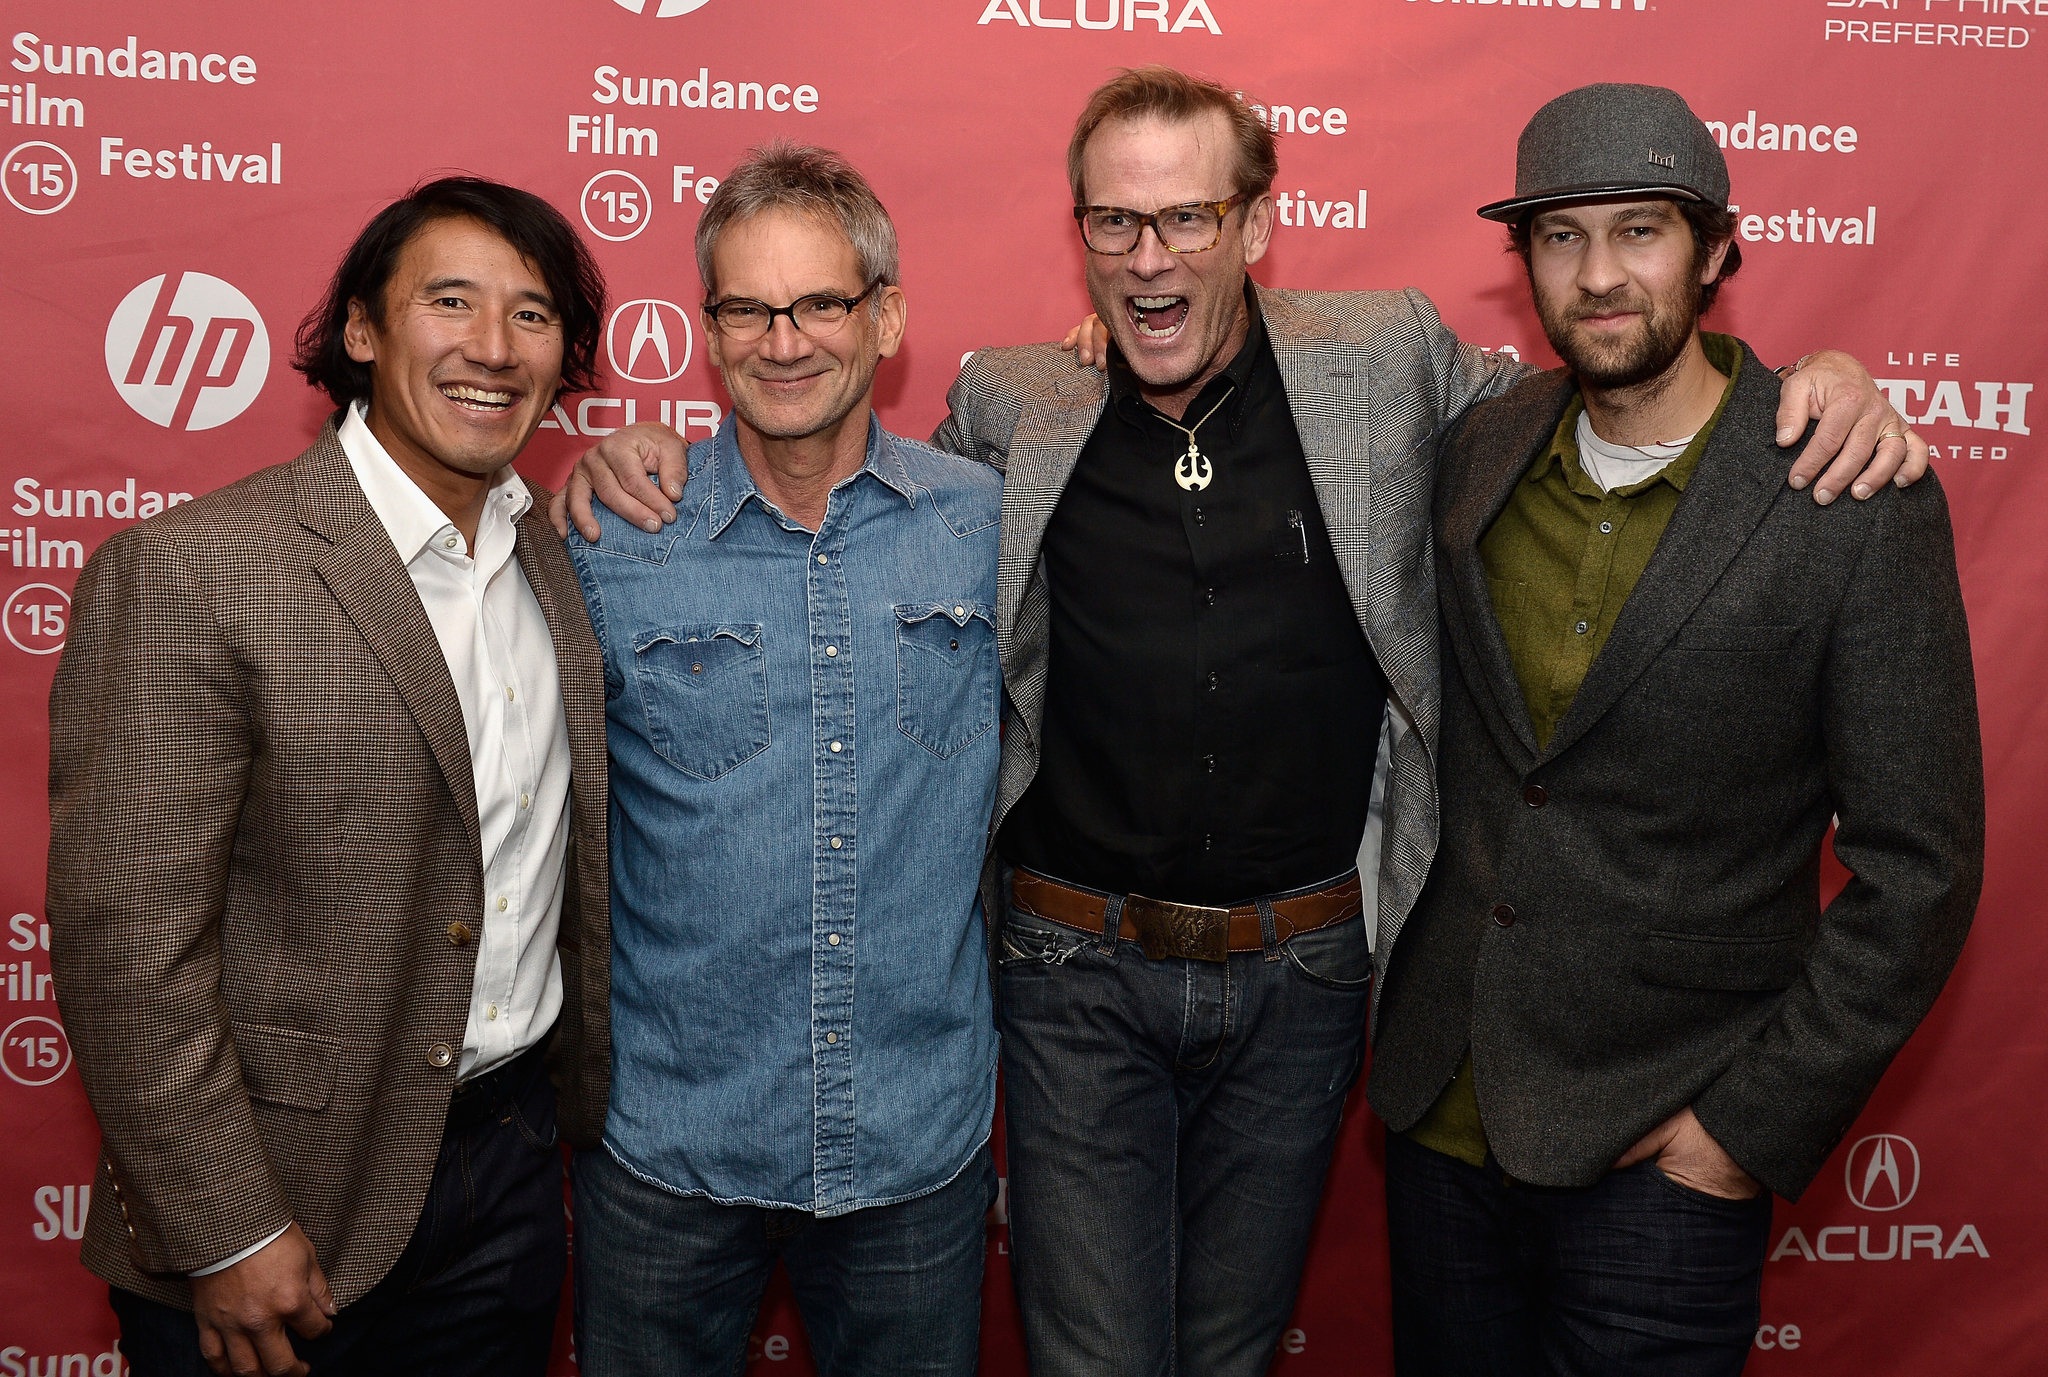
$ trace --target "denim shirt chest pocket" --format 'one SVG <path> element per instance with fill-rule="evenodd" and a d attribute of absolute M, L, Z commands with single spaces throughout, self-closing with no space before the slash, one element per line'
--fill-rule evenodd
<path fill-rule="evenodd" d="M 655 751 L 676 768 L 699 779 L 715 780 L 762 753 L 770 743 L 767 668 L 760 624 L 709 623 L 644 631 L 633 638 L 634 667 L 649 739 Z"/>
<path fill-rule="evenodd" d="M 985 603 L 963 601 L 896 604 L 899 730 L 939 758 L 951 758 L 983 736 L 995 724 L 998 676 L 992 606 Z"/>

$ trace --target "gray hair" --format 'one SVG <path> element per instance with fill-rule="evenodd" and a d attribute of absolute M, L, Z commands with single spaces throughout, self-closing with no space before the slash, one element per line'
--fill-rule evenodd
<path fill-rule="evenodd" d="M 827 149 L 778 140 L 751 150 L 714 192 L 701 216 L 694 241 L 698 270 L 708 298 L 717 297 L 712 258 L 717 240 L 727 226 L 774 209 L 785 209 L 835 221 L 856 252 L 863 288 L 876 283 L 899 284 L 899 248 L 894 224 L 864 177 L 840 155 Z"/>

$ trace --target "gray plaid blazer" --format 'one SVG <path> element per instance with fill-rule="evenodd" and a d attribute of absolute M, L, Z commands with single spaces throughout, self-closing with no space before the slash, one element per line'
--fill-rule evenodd
<path fill-rule="evenodd" d="M 210 1265 L 295 1220 L 310 1237 L 340 1305 L 357 1299 L 388 1271 L 411 1235 L 434 1169 L 454 1075 L 428 1060 L 434 1044 L 462 1045 L 477 948 L 450 941 L 449 924 L 484 910 L 476 797 L 461 704 L 416 588 L 354 477 L 331 420 L 305 454 L 117 534 L 92 556 L 75 587 L 74 622 L 52 689 L 48 911 L 59 1005 L 104 1140 L 83 1246 L 84 1263 L 105 1280 L 172 1305 L 190 1306 L 186 1271 Z M 565 997 L 550 1058 L 562 1082 L 562 1134 L 588 1146 L 601 1134 L 608 1086 L 609 945 L 604 698 L 601 661 L 577 582 L 538 492 L 517 533 L 516 554 L 554 635 L 572 759 L 572 839 L 560 939 Z"/>
<path fill-rule="evenodd" d="M 1360 846 L 1359 871 L 1369 897 L 1377 890 L 1376 963 L 1382 974 L 1436 850 L 1437 814 L 1434 763 L 1439 715 L 1438 620 L 1429 517 L 1437 437 L 1467 406 L 1505 391 L 1533 369 L 1458 341 L 1419 290 L 1336 293 L 1259 289 L 1258 299 L 1336 555 L 1357 615 L 1390 685 L 1372 816 Z M 1038 769 L 1049 641 L 1048 596 L 1040 561 L 1041 539 L 1074 465 L 1107 403 L 1106 376 L 1049 344 L 980 351 L 964 366 L 933 444 L 1006 470 L 998 590 L 998 642 L 1007 695 L 1001 772 L 991 838 Z M 993 944 L 1002 913 L 992 859 L 983 884 Z"/>

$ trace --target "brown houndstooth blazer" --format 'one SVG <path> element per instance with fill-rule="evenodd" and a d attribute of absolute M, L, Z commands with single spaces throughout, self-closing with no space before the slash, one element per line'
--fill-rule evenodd
<path fill-rule="evenodd" d="M 1360 847 L 1360 871 L 1369 896 L 1377 883 L 1376 964 L 1381 976 L 1434 855 L 1438 833 L 1434 764 L 1439 716 L 1438 622 L 1430 523 L 1437 436 L 1469 406 L 1505 391 L 1534 369 L 1456 340 L 1421 291 L 1317 292 L 1258 288 L 1258 299 L 1339 565 L 1359 620 L 1390 684 L 1382 751 L 1386 789 Z M 1049 634 L 1047 590 L 1039 558 L 1043 534 L 1082 449 L 1106 405 L 1105 376 L 1050 345 L 983 350 L 968 361 L 947 399 L 952 413 L 933 436 L 935 446 L 1006 469 L 998 590 L 998 642 L 1007 696 L 1002 765 L 991 838 L 1038 769 Z M 983 877 L 992 948 L 1000 924 L 993 858 Z"/>
<path fill-rule="evenodd" d="M 356 482 L 331 420 L 305 454 L 116 535 L 90 559 L 76 587 L 73 628 L 52 688 L 48 910 L 60 1008 L 104 1139 L 82 1256 L 99 1277 L 169 1304 L 190 1306 L 186 1272 L 219 1261 L 295 1219 L 310 1237 L 340 1305 L 358 1299 L 390 1269 L 413 1230 L 434 1168 L 455 1070 L 429 1063 L 434 1044 L 462 1045 L 476 951 L 447 932 L 483 911 L 478 813 L 462 709 L 430 623 L 395 548 Z M 601 660 L 574 575 L 538 491 L 515 550 L 554 635 L 572 757 L 572 840 L 560 939 L 565 997 L 553 1051 L 564 1137 L 590 1145 L 602 1131 L 609 1077 L 606 755 Z"/>

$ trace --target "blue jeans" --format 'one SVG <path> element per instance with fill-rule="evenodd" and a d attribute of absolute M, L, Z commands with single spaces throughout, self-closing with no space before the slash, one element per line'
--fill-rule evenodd
<path fill-rule="evenodd" d="M 1771 1196 L 1733 1202 L 1674 1183 L 1651 1160 L 1608 1174 L 1593 1187 L 1573 1191 L 1508 1184 L 1493 1160 L 1478 1168 L 1389 1132 L 1385 1157 L 1397 1373 L 1405 1377 L 1730 1377 L 1742 1370 L 1759 1323 L 1759 1290 L 1772 1214 Z"/>
<path fill-rule="evenodd" d="M 991 1152 L 985 1144 L 949 1184 L 915 1199 L 824 1218 L 793 1210 L 722 1204 L 665 1190 L 632 1176 L 605 1148 L 576 1153 L 573 1167 L 575 1310 L 578 1361 L 584 1377 L 739 1377 L 763 1291 L 778 1257 L 786 1264 L 820 1377 L 970 1377 L 976 1368 L 987 1213 L 997 1194 Z"/>
<path fill-rule="evenodd" d="M 1362 919 L 1357 918 L 1220 962 L 1146 958 L 1138 943 L 1107 935 L 1091 937 L 1010 907 L 1000 958 L 1002 1045 L 1013 1268 L 1031 1370 L 1038 1377 L 1251 1376 L 1265 1372 L 1290 1317 L 1345 1099 L 1358 1070 L 1372 964 Z"/>
<path fill-rule="evenodd" d="M 293 1347 L 319 1377 L 408 1377 L 542 1377 L 549 1358 L 567 1261 L 562 1196 L 562 1153 L 556 1138 L 556 1097 L 537 1049 L 465 1089 L 451 1106 L 432 1180 L 411 1239 L 388 1273 L 367 1294 L 340 1310 L 329 1333 L 311 1341 L 290 1335 Z M 123 1350 L 137 1377 L 213 1377 L 200 1351 L 193 1313 L 115 1287 L 110 1301 L 120 1323 Z"/>

